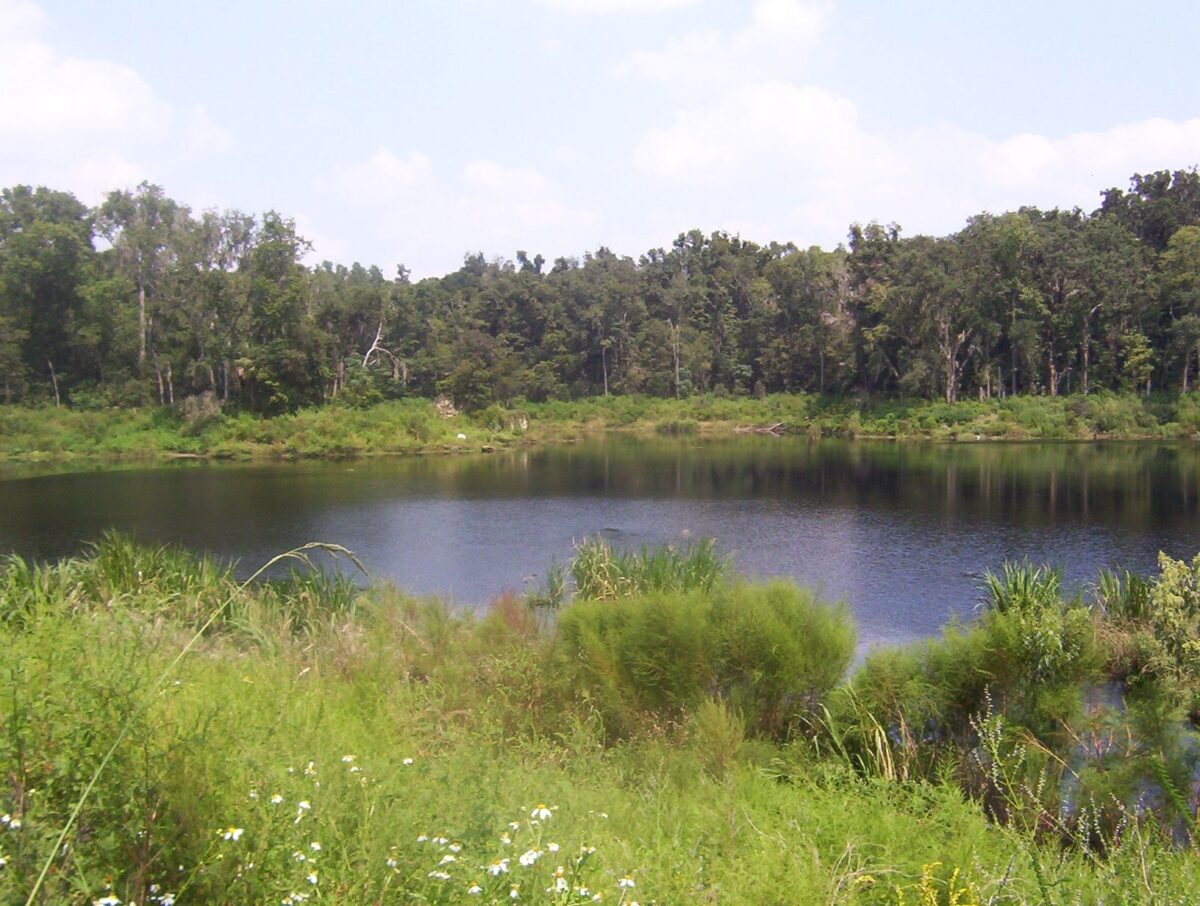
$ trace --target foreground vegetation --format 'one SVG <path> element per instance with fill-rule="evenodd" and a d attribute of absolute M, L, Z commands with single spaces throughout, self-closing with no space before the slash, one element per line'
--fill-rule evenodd
<path fill-rule="evenodd" d="M 39 567 L 10 556 L 0 571 L 0 901 L 50 903 L 324 902 L 769 903 L 1185 903 L 1200 889 L 1194 839 L 1195 719 L 1200 713 L 1200 565 L 1164 560 L 1161 577 L 1104 576 L 1089 600 L 1063 598 L 1055 573 L 1019 565 L 989 577 L 979 619 L 920 646 L 875 652 L 846 680 L 855 637 L 847 612 L 787 583 L 745 584 L 711 546 L 624 553 L 592 541 L 528 598 L 503 597 L 478 616 L 318 572 L 240 586 L 225 567 L 170 549 L 148 549 L 108 537 L 87 557 Z"/>
<path fill-rule="evenodd" d="M 949 404 L 924 401 L 818 397 L 804 394 L 779 394 L 760 398 L 704 395 L 681 400 L 640 397 L 602 397 L 570 402 L 522 403 L 509 410 L 495 405 L 471 414 L 454 413 L 422 399 L 396 400 L 362 408 L 336 406 L 310 409 L 272 418 L 193 407 L 87 411 L 58 408 L 0 407 L 0 461 L 60 460 L 79 457 L 144 459 L 177 456 L 248 458 L 338 457 L 471 450 L 514 444 L 569 440 L 600 431 L 620 430 L 671 435 L 716 434 L 767 430 L 820 437 L 921 438 L 943 440 L 1009 439 L 1194 438 L 1200 431 L 1200 397 L 1185 395 L 1096 394 L 1056 397 L 1016 397 Z"/>

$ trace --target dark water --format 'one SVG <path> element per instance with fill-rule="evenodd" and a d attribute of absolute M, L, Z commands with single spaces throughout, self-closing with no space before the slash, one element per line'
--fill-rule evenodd
<path fill-rule="evenodd" d="M 1200 549 L 1200 447 L 1168 444 L 848 444 L 787 438 L 749 438 L 710 443 L 615 439 L 578 446 L 534 448 L 490 455 L 271 465 L 211 465 L 0 479 L 0 549 L 42 558 L 70 554 L 111 526 L 145 541 L 171 541 L 239 560 L 246 573 L 272 556 L 309 540 L 334 541 L 354 550 L 374 573 L 415 592 L 442 594 L 463 605 L 477 605 L 506 590 L 521 591 L 554 560 L 568 560 L 574 542 L 597 532 L 626 547 L 680 540 L 684 535 L 713 536 L 744 573 L 792 576 L 850 602 L 864 642 L 897 641 L 934 633 L 952 614 L 969 615 L 978 597 L 978 573 L 1011 557 L 1062 565 L 1069 583 L 1082 586 L 1107 564 L 1153 571 L 1158 550 L 1189 559 Z"/>

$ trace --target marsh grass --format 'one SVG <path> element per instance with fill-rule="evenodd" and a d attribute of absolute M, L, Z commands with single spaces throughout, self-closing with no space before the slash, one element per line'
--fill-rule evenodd
<path fill-rule="evenodd" d="M 730 570 L 730 562 L 718 553 L 713 538 L 686 542 L 682 547 L 671 545 L 633 550 L 614 549 L 603 537 L 594 537 L 578 544 L 569 568 L 576 594 L 584 600 L 612 600 L 655 592 L 709 592 Z"/>

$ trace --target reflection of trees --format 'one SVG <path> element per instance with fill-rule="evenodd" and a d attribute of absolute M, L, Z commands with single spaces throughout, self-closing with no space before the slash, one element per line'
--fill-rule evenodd
<path fill-rule="evenodd" d="M 496 493 L 571 496 L 597 493 L 631 497 L 766 498 L 820 501 L 824 505 L 891 509 L 1003 519 L 1018 524 L 1043 524 L 1065 517 L 1137 525 L 1195 514 L 1200 453 L 1185 444 L 909 444 L 746 438 L 698 443 L 620 438 L 566 448 L 550 448 L 524 454 L 533 465 L 518 472 L 504 456 L 481 462 L 438 463 L 446 490 L 481 491 L 504 473 Z"/>

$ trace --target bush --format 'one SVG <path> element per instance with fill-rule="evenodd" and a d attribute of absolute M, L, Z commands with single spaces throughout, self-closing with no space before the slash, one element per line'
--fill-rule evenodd
<path fill-rule="evenodd" d="M 562 610 L 558 625 L 560 650 L 579 687 L 598 704 L 611 735 L 624 736 L 643 726 L 672 724 L 708 697 L 717 696 L 742 716 L 747 728 L 761 736 L 786 737 L 800 716 L 811 713 L 844 673 L 854 652 L 855 634 L 845 608 L 823 605 L 811 593 L 779 580 L 765 585 L 721 585 L 708 595 L 698 592 L 658 592 L 612 600 L 581 600 Z"/>
<path fill-rule="evenodd" d="M 719 693 L 743 713 L 754 730 L 768 736 L 783 737 L 798 716 L 812 713 L 824 697 L 844 675 L 855 650 L 856 633 L 844 605 L 830 606 L 819 602 L 812 592 L 785 581 L 775 581 L 765 585 L 743 585 L 716 595 L 712 609 L 711 648 Z"/>

